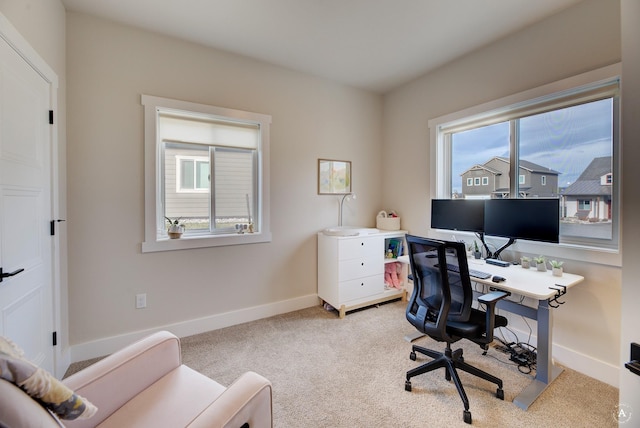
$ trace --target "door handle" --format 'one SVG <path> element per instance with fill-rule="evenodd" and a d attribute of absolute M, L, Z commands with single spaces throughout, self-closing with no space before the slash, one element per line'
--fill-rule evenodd
<path fill-rule="evenodd" d="M 0 267 L 0 282 L 2 282 L 4 278 L 11 277 L 16 275 L 24 271 L 24 268 L 18 269 L 14 271 L 9 273 L 5 273 L 3 272 L 3 268 Z"/>

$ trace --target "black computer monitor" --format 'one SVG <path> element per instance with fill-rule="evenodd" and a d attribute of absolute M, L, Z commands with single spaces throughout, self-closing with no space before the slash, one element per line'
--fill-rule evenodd
<path fill-rule="evenodd" d="M 485 235 L 527 240 L 559 243 L 559 199 L 544 199 L 491 199 L 485 201 L 484 231 Z"/>
<path fill-rule="evenodd" d="M 479 199 L 433 199 L 431 207 L 431 228 L 438 229 L 477 232 L 482 232 L 484 228 L 485 216 L 485 200 Z"/>

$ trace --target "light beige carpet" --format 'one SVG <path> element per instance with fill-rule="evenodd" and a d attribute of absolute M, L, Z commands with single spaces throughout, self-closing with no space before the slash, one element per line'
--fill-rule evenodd
<path fill-rule="evenodd" d="M 419 355 L 416 362 L 409 360 L 411 344 L 404 340 L 404 335 L 415 331 L 404 317 L 404 303 L 396 302 L 351 313 L 341 320 L 332 312 L 327 312 L 320 306 L 189 337 L 182 339 L 184 363 L 225 385 L 229 384 L 245 371 L 252 370 L 270 379 L 273 385 L 274 426 L 283 427 L 469 427 L 462 420 L 463 406 L 453 383 L 445 381 L 443 370 L 412 378 L 413 392 L 405 392 L 404 387 L 406 371 L 427 360 Z M 460 376 L 469 398 L 474 427 L 618 427 L 613 413 L 619 398 L 617 389 L 567 368 L 526 412 L 511 402 L 532 379 L 532 375 L 522 374 L 506 355 L 492 348 L 485 357 L 479 346 L 466 341 L 459 341 L 453 348 L 463 347 L 466 361 L 502 378 L 504 383 L 505 401 L 495 398 L 495 385 L 462 372 Z M 415 342 L 440 351 L 444 346 L 426 337 Z M 69 371 L 74 371 L 87 364 L 76 363 Z"/>

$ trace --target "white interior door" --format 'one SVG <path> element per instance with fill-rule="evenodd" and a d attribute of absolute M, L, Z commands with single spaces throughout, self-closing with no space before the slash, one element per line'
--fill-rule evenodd
<path fill-rule="evenodd" d="M 54 373 L 54 358 L 52 335 L 54 330 L 53 301 L 52 249 L 49 223 L 51 219 L 51 126 L 49 122 L 49 111 L 51 104 L 51 87 L 38 72 L 17 53 L 4 39 L 0 38 L 0 265 L 4 274 L 18 272 L 13 276 L 2 278 L 0 285 L 0 334 L 9 337 L 23 348 L 28 359 Z"/>

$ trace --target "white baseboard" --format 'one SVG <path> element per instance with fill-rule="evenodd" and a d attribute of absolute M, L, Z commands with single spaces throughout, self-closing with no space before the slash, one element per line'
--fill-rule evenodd
<path fill-rule="evenodd" d="M 319 301 L 316 293 L 306 296 L 258 306 L 251 307 L 177 323 L 159 326 L 153 328 L 100 339 L 71 346 L 70 350 L 71 362 L 77 362 L 110 354 L 123 347 L 152 333 L 163 330 L 169 331 L 179 337 L 185 337 L 239 324 L 290 312 L 318 305 Z"/>
<path fill-rule="evenodd" d="M 596 359 L 591 356 L 586 355 L 558 344 L 554 342 L 552 351 L 554 362 L 588 376 L 610 385 L 619 389 L 620 377 L 620 370 L 618 366 L 602 361 Z"/>
<path fill-rule="evenodd" d="M 566 367 L 610 385 L 619 389 L 620 373 L 620 369 L 615 365 L 599 360 L 575 350 L 554 342 L 552 345 L 552 357 L 554 362 L 562 366 Z M 533 346 L 537 346 L 537 338 L 534 334 L 529 338 L 530 333 L 516 328 L 508 328 L 521 337 L 527 337 L 529 343 Z"/>

